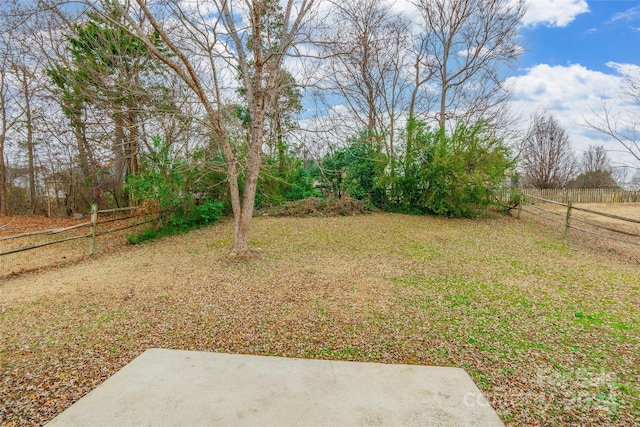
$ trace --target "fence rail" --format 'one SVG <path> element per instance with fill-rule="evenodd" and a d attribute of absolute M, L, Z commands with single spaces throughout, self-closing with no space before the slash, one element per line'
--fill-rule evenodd
<path fill-rule="evenodd" d="M 56 234 L 78 228 L 90 225 L 92 222 L 86 222 L 84 223 L 78 224 L 71 226 L 62 228 L 58 228 L 45 230 L 40 230 L 32 232 L 23 233 L 15 235 L 0 237 L 0 241 L 8 240 L 32 236 L 48 234 Z"/>
<path fill-rule="evenodd" d="M 95 251 L 96 238 L 103 235 L 135 227 L 155 221 L 156 218 L 147 219 L 143 221 L 117 228 L 98 232 L 98 225 L 103 224 L 130 219 L 159 215 L 159 212 L 140 215 L 135 214 L 98 221 L 99 214 L 127 211 L 135 211 L 140 207 L 132 207 L 102 210 L 98 211 L 96 205 L 92 205 L 91 220 L 83 223 L 67 227 L 36 231 L 1 237 L 0 241 L 43 235 L 57 234 L 84 227 L 89 227 L 89 232 L 86 234 L 74 236 L 8 249 L 0 252 L 0 256 L 25 251 L 63 242 L 85 238 L 89 238 L 89 255 L 93 255 Z"/>
<path fill-rule="evenodd" d="M 573 215 L 573 211 L 582 211 L 593 215 L 600 216 L 634 224 L 640 224 L 640 219 L 625 217 L 576 206 L 571 201 L 564 203 L 530 194 L 529 190 L 524 190 L 521 194 L 520 202 L 518 212 L 518 218 L 522 211 L 533 214 L 546 220 L 564 225 L 564 231 L 565 237 L 568 236 L 571 229 L 604 238 L 633 245 L 640 246 L 640 233 L 619 229 L 606 225 L 596 223 L 583 218 L 579 218 Z M 566 214 L 543 207 L 545 204 L 560 205 L 566 207 Z M 593 229 L 587 229 L 573 225 L 571 221 L 581 223 L 593 228 Z M 594 230 L 604 230 L 613 233 L 613 235 L 608 235 Z M 563 220 L 555 219 L 548 215 L 553 215 L 557 217 L 563 218 Z M 619 235 L 625 236 L 629 238 L 618 237 Z"/>

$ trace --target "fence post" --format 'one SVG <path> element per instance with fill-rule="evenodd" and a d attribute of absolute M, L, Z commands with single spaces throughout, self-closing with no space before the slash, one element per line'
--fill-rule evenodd
<path fill-rule="evenodd" d="M 572 209 L 572 202 L 568 201 L 567 207 L 567 211 L 565 225 L 564 237 L 566 238 L 568 236 L 569 232 L 570 225 L 570 221 Z"/>
<path fill-rule="evenodd" d="M 519 220 L 521 216 L 522 206 L 523 202 L 524 204 L 524 195 L 522 191 L 523 190 L 519 190 L 519 195 L 518 202 L 519 200 L 517 213 L 517 217 Z"/>
<path fill-rule="evenodd" d="M 89 255 L 93 255 L 95 251 L 95 247 L 96 233 L 97 223 L 98 209 L 96 204 L 91 204 L 91 227 L 90 231 L 89 250 Z"/>

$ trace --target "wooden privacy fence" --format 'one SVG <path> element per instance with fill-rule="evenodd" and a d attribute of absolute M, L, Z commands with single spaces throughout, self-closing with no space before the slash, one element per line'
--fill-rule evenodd
<path fill-rule="evenodd" d="M 90 256 L 95 253 L 96 237 L 119 231 L 139 226 L 156 220 L 155 217 L 121 227 L 98 232 L 98 225 L 104 224 L 136 218 L 147 217 L 148 213 L 144 212 L 141 214 L 135 211 L 142 209 L 139 207 L 130 207 L 102 210 L 98 210 L 96 205 L 92 205 L 90 219 L 89 221 L 67 227 L 59 228 L 23 233 L 15 235 L 0 237 L 0 241 L 10 240 L 41 235 L 53 235 L 60 234 L 77 229 L 88 227 L 88 233 L 80 235 L 76 235 L 63 238 L 9 249 L 0 251 L 0 256 L 29 250 L 73 240 L 89 238 L 88 250 Z M 113 214 L 130 211 L 128 215 L 98 221 L 99 214 Z"/>
<path fill-rule="evenodd" d="M 570 202 L 575 203 L 640 203 L 640 190 L 604 189 L 523 189 L 521 190 L 506 190 L 501 195 L 502 201 L 508 201 L 511 193 L 514 191 L 519 191 L 532 197 L 549 200 L 566 204 Z"/>
<path fill-rule="evenodd" d="M 531 195 L 527 189 L 521 196 L 517 216 L 520 217 L 522 211 L 524 211 L 553 222 L 560 224 L 564 227 L 564 234 L 566 238 L 569 234 L 570 229 L 574 229 L 589 234 L 608 239 L 633 245 L 640 246 L 640 232 L 624 230 L 607 225 L 596 223 L 583 218 L 579 218 L 572 214 L 574 211 L 578 211 L 631 224 L 640 224 L 640 219 L 630 218 L 612 214 L 597 211 L 581 207 L 575 206 L 572 201 L 564 203 Z M 612 234 L 605 234 L 601 232 L 587 229 L 582 226 L 574 226 L 575 222 L 591 227 L 596 230 L 605 230 Z M 563 208 L 561 212 L 545 207 L 545 204 L 548 205 L 558 206 Z"/>

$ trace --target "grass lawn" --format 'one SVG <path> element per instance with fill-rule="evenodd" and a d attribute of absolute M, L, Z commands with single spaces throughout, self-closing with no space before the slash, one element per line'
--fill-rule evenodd
<path fill-rule="evenodd" d="M 77 400 L 146 349 L 154 347 L 313 358 L 451 366 L 466 368 L 507 425 L 640 425 L 640 269 L 637 263 L 562 239 L 560 232 L 533 220 L 501 217 L 478 220 L 457 220 L 389 214 L 330 218 L 255 218 L 252 231 L 254 254 L 246 257 L 229 257 L 232 227 L 229 221 L 184 235 L 115 251 L 63 267 L 0 279 L 0 425 L 42 424 Z"/>

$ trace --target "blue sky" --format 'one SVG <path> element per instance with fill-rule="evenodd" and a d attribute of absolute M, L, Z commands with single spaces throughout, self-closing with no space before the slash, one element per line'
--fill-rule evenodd
<path fill-rule="evenodd" d="M 514 69 L 503 70 L 505 83 L 514 92 L 509 107 L 511 112 L 521 119 L 517 129 L 525 133 L 534 114 L 543 111 L 553 116 L 565 130 L 578 158 L 591 146 L 604 145 L 614 166 L 629 168 L 629 179 L 640 167 L 640 162 L 625 150 L 618 142 L 588 126 L 587 123 L 599 124 L 605 108 L 617 118 L 633 117 L 639 127 L 640 105 L 630 103 L 629 99 L 622 96 L 625 85 L 625 74 L 640 78 L 640 0 L 527 0 L 527 11 L 521 24 L 519 42 L 525 51 Z M 407 14 L 409 19 L 419 19 L 410 0 L 391 0 L 395 11 Z M 331 107 L 338 118 L 347 108 L 337 100 Z M 333 125 L 329 122 L 308 126 L 325 128 Z M 312 104 L 307 111 L 315 111 Z"/>
<path fill-rule="evenodd" d="M 551 65 L 561 65 L 580 64 L 591 70 L 606 72 L 611 70 L 604 64 L 611 62 L 640 64 L 640 0 L 607 0 L 576 2 L 569 0 L 562 0 L 555 3 L 584 4 L 584 8 L 567 7 L 566 11 L 559 10 L 555 14 L 548 16 L 546 21 L 530 23 L 522 31 L 523 40 L 527 50 L 521 59 L 521 66 L 525 68 L 544 63 Z M 529 8 L 535 7 L 535 3 L 546 3 L 541 0 L 531 0 Z M 554 16 L 561 21 L 562 27 L 556 22 L 548 21 Z M 545 19 L 542 15 L 537 19 Z"/>
<path fill-rule="evenodd" d="M 512 110 L 525 116 L 524 125 L 528 125 L 528 115 L 544 109 L 555 117 L 565 129 L 578 155 L 592 145 L 604 145 L 616 165 L 640 167 L 637 161 L 620 149 L 619 144 L 585 126 L 586 121 L 598 121 L 597 115 L 603 111 L 603 102 L 622 117 L 632 109 L 638 115 L 640 106 L 631 104 L 619 96 L 624 84 L 624 73 L 632 73 L 640 78 L 640 0 L 528 0 L 528 11 L 523 20 L 522 42 L 526 50 L 522 56 L 518 69 L 513 71 L 507 81 L 514 90 L 514 97 L 511 103 Z"/>

